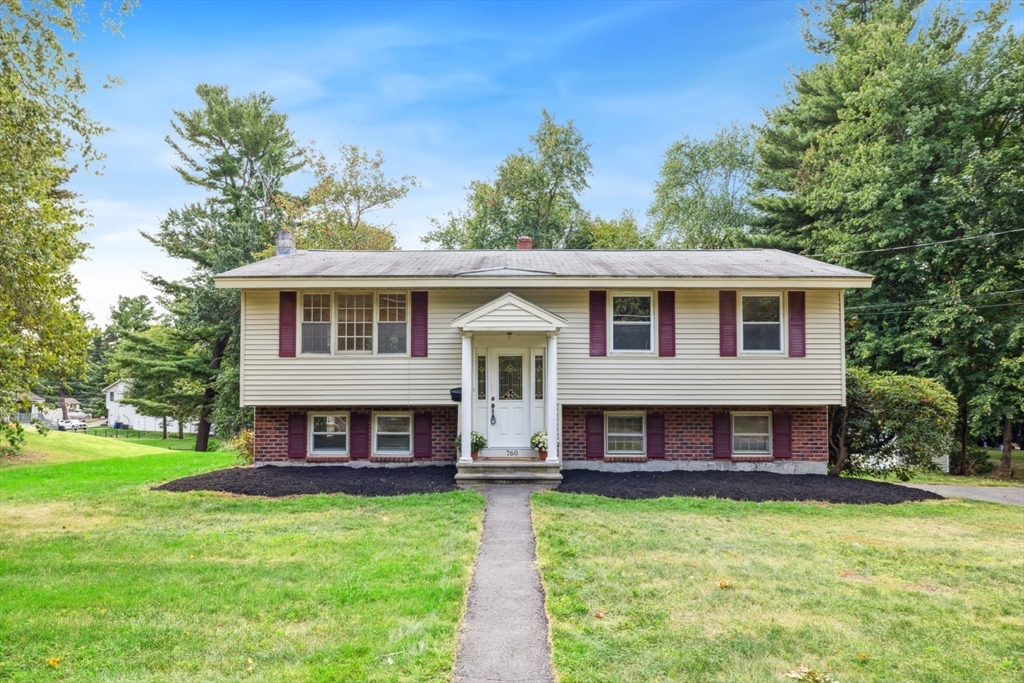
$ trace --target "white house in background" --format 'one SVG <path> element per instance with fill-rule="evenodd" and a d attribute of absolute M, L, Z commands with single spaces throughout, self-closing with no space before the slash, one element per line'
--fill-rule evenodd
<path fill-rule="evenodd" d="M 28 423 L 35 419 L 39 419 L 43 417 L 42 409 L 45 404 L 45 399 L 34 393 L 25 395 L 29 405 L 28 412 L 19 410 L 17 413 L 17 421 L 23 423 Z"/>
<path fill-rule="evenodd" d="M 84 419 L 87 417 L 80 402 L 74 398 L 69 396 L 64 399 L 67 412 L 68 419 Z M 52 422 L 63 419 L 63 412 L 58 401 L 55 407 L 48 409 L 44 414 L 45 418 Z"/>
<path fill-rule="evenodd" d="M 147 431 L 159 431 L 163 429 L 163 418 L 140 415 L 136 407 L 122 402 L 123 397 L 128 388 L 129 379 L 118 380 L 104 388 L 105 400 L 107 411 L 107 424 L 112 427 L 117 423 L 128 426 L 132 429 Z M 178 423 L 172 418 L 167 419 L 167 428 L 169 432 L 178 430 Z M 185 424 L 186 431 L 195 431 L 195 424 Z"/>

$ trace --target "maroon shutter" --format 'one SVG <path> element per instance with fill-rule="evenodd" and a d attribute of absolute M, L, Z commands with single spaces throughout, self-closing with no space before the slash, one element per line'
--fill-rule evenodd
<path fill-rule="evenodd" d="M 428 357 L 428 293 L 424 291 L 412 291 L 411 296 L 411 341 L 410 348 L 412 357 Z"/>
<path fill-rule="evenodd" d="M 729 413 L 713 413 L 713 454 L 714 458 L 730 458 L 732 453 L 730 415 Z"/>
<path fill-rule="evenodd" d="M 663 414 L 657 413 L 647 415 L 647 454 L 649 459 L 660 459 L 665 457 L 665 419 Z"/>
<path fill-rule="evenodd" d="M 733 291 L 719 291 L 719 310 L 720 356 L 737 356 L 737 314 L 736 305 L 737 293 Z"/>
<path fill-rule="evenodd" d="M 588 413 L 586 416 L 586 458 L 592 458 L 603 459 L 604 455 L 604 418 L 603 413 Z"/>
<path fill-rule="evenodd" d="M 658 334 L 659 356 L 664 357 L 674 357 L 676 353 L 675 324 L 675 291 L 658 291 Z"/>
<path fill-rule="evenodd" d="M 350 457 L 354 459 L 365 459 L 370 457 L 370 415 L 363 413 L 362 414 L 351 414 Z"/>
<path fill-rule="evenodd" d="M 432 455 L 432 414 L 428 412 L 426 413 L 416 413 L 414 420 L 414 458 L 430 458 Z"/>
<path fill-rule="evenodd" d="M 788 291 L 789 315 L 789 357 L 806 357 L 805 291 L 800 291 Z"/>
<path fill-rule="evenodd" d="M 279 357 L 296 357 L 296 319 L 297 291 L 280 291 L 279 296 Z"/>
<path fill-rule="evenodd" d="M 590 356 L 607 356 L 607 291 L 590 291 L 589 303 L 590 323 Z"/>
<path fill-rule="evenodd" d="M 775 459 L 787 459 L 792 457 L 791 416 L 789 413 L 773 412 L 772 421 L 772 454 Z"/>
<path fill-rule="evenodd" d="M 291 413 L 288 419 L 287 454 L 288 458 L 301 459 L 306 457 L 307 453 L 307 419 L 305 414 L 301 413 Z"/>

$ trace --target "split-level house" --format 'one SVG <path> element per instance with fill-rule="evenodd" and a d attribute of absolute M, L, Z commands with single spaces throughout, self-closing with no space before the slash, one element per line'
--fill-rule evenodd
<path fill-rule="evenodd" d="M 562 469 L 585 468 L 615 471 L 685 469 L 764 470 L 788 473 L 825 473 L 827 464 L 827 406 L 845 402 L 844 289 L 870 287 L 871 276 L 778 250 L 650 251 L 533 251 L 528 237 L 508 251 L 296 251 L 286 230 L 278 235 L 278 255 L 216 276 L 217 287 L 241 289 L 241 404 L 254 407 L 256 464 L 334 463 L 345 466 L 409 466 L 457 463 L 460 480 L 560 478 Z M 476 454 L 468 437 L 456 448 L 456 435 L 473 431 L 485 435 L 487 446 Z M 548 431 L 546 459 L 530 445 L 532 434 Z"/>

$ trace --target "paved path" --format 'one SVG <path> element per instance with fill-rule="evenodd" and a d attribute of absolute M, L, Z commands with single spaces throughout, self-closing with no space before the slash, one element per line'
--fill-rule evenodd
<path fill-rule="evenodd" d="M 469 594 L 466 614 L 462 624 L 455 666 L 456 683 L 501 682 L 532 683 L 552 683 L 554 678 L 551 666 L 547 616 L 544 607 L 544 593 L 536 566 L 535 542 L 529 504 L 530 493 L 538 489 L 525 485 L 495 485 L 480 489 L 486 498 L 484 527 Z"/>
<path fill-rule="evenodd" d="M 946 497 L 962 498 L 1020 506 L 1024 507 L 1024 487 L 1000 486 L 951 485 L 911 484 L 901 484 L 901 485 L 933 492 Z"/>

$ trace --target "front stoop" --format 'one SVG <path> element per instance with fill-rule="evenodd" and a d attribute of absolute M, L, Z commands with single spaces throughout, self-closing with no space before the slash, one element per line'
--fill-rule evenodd
<path fill-rule="evenodd" d="M 459 463 L 455 481 L 461 487 L 471 487 L 488 484 L 510 484 L 527 483 L 555 487 L 561 482 L 562 477 L 559 463 L 550 463 L 538 460 L 481 460 L 466 464 Z"/>

